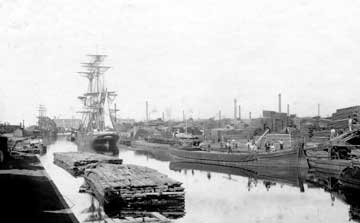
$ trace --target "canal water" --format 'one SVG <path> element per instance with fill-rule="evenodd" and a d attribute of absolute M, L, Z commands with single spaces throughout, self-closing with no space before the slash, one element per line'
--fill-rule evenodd
<path fill-rule="evenodd" d="M 171 156 L 165 151 L 150 149 L 145 150 L 129 148 L 120 148 L 119 157 L 127 164 L 133 164 L 145 166 L 155 169 L 183 183 L 185 190 L 185 216 L 173 220 L 177 223 L 251 222 L 255 223 L 266 222 L 286 223 L 295 222 L 325 222 L 329 223 L 360 222 L 360 201 L 356 194 L 332 187 L 332 180 L 327 176 L 307 173 L 303 171 L 292 170 L 275 173 L 266 170 L 257 172 L 248 171 L 239 169 L 170 162 Z M 84 181 L 83 177 L 75 178 L 59 167 L 53 164 L 53 152 L 64 152 L 77 151 L 77 146 L 63 138 L 59 139 L 49 146 L 47 153 L 40 158 L 45 168 L 79 221 L 84 222 L 98 222 L 100 212 L 94 211 L 98 209 L 99 205 L 93 197 L 85 193 L 79 193 L 79 189 Z"/>

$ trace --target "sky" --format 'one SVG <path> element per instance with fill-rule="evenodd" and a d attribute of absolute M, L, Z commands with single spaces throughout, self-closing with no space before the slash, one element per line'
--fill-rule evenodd
<path fill-rule="evenodd" d="M 105 63 L 112 67 L 106 74 L 107 88 L 118 93 L 116 104 L 120 108 L 119 117 L 145 120 L 145 101 L 149 100 L 150 118 L 161 117 L 161 112 L 166 111 L 166 118 L 181 119 L 183 109 L 188 117 L 199 118 L 215 117 L 220 109 L 223 117 L 233 117 L 233 101 L 235 97 L 242 108 L 242 118 L 252 111 L 252 117 L 259 117 L 263 110 L 277 110 L 277 94 L 282 93 L 282 110 L 286 111 L 286 104 L 290 104 L 290 112 L 302 116 L 313 116 L 317 114 L 317 103 L 321 104 L 321 116 L 331 115 L 336 109 L 360 104 L 359 92 L 360 70 L 360 2 L 355 0 L 301 0 L 297 1 L 279 0 L 270 1 L 266 0 L 249 1 L 237 0 L 107 0 L 0 0 L 0 121 L 15 123 L 25 120 L 26 125 L 35 123 L 39 104 L 45 105 L 49 116 L 63 118 L 79 117 L 82 103 L 76 98 L 86 91 L 87 81 L 76 72 L 83 70 L 80 63 L 87 60 L 86 54 L 103 53 L 109 55 Z"/>

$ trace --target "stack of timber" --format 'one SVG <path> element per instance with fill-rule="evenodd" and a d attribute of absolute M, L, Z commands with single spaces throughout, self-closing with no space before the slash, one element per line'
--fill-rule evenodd
<path fill-rule="evenodd" d="M 329 139 L 330 135 L 330 130 L 320 130 L 318 131 L 313 131 L 313 137 L 323 137 Z"/>
<path fill-rule="evenodd" d="M 122 164 L 122 160 L 118 158 L 99 154 L 84 152 L 67 152 L 63 153 L 54 153 L 54 163 L 67 171 L 74 176 L 78 176 L 83 175 L 85 171 L 87 168 L 91 168 L 96 164 L 102 162 L 100 163 Z"/>
<path fill-rule="evenodd" d="M 344 108 L 340 109 L 335 110 L 337 111 L 332 115 L 333 120 L 348 119 L 349 116 L 353 117 L 353 114 L 360 114 L 360 106 L 353 106 L 351 107 Z"/>
<path fill-rule="evenodd" d="M 354 118 L 356 118 L 360 116 L 360 106 L 353 106 L 351 107 L 344 108 L 340 109 L 337 109 L 335 113 L 332 114 L 332 120 L 333 120 L 329 125 L 330 128 L 339 129 L 347 129 L 348 127 L 348 121 L 349 117 Z"/>
<path fill-rule="evenodd" d="M 348 127 L 348 118 L 344 119 L 334 120 L 330 123 L 329 124 L 329 128 L 338 129 L 347 129 Z"/>
<path fill-rule="evenodd" d="M 157 212 L 151 212 L 149 213 L 145 213 L 137 214 L 137 216 L 128 216 L 120 218 L 121 219 L 115 218 L 110 218 L 106 219 L 106 222 L 109 223 L 141 223 L 145 222 L 158 223 L 169 223 L 172 221 L 169 219 Z"/>
<path fill-rule="evenodd" d="M 159 212 L 168 217 L 180 217 L 184 215 L 184 189 L 179 181 L 175 181 L 153 169 L 134 165 L 118 165 L 103 163 L 98 163 L 96 167 L 85 171 L 85 180 L 98 200 L 104 205 L 105 212 L 110 216 L 117 213 L 120 206 L 121 212 L 127 211 L 130 212 L 138 211 Z"/>

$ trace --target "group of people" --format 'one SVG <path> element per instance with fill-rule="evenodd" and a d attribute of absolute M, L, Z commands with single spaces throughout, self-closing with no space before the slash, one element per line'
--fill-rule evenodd
<path fill-rule="evenodd" d="M 265 144 L 265 151 L 267 152 L 271 151 L 269 152 L 272 152 L 276 151 L 275 143 L 272 141 L 266 141 Z M 284 144 L 282 140 L 280 140 L 278 141 L 280 150 L 283 150 L 284 148 Z"/>
<path fill-rule="evenodd" d="M 273 151 L 271 152 L 276 151 L 275 143 L 272 141 L 266 141 L 264 147 L 265 145 L 265 150 L 266 152 Z M 258 146 L 256 144 L 254 138 L 253 140 L 249 141 L 251 140 L 248 141 L 247 146 L 249 151 L 256 151 L 258 150 Z M 284 144 L 282 140 L 280 140 L 278 141 L 280 150 L 283 150 L 284 148 Z"/>

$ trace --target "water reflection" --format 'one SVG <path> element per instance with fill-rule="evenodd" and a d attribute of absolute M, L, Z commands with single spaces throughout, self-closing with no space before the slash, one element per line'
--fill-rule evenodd
<path fill-rule="evenodd" d="M 298 187 L 300 188 L 300 192 L 304 192 L 304 187 L 303 183 L 307 175 L 307 170 L 298 168 L 281 169 L 257 168 L 249 168 L 247 169 L 212 165 L 193 163 L 184 162 L 177 161 L 170 162 L 169 169 L 176 171 L 184 171 L 185 175 L 189 169 L 192 171 L 192 175 L 194 175 L 194 170 L 206 171 L 208 179 L 211 179 L 211 172 L 216 173 L 222 173 L 228 175 L 228 179 L 232 181 L 232 176 L 240 176 L 248 178 L 248 192 L 252 187 L 257 186 L 258 180 L 264 180 L 262 181 L 268 191 L 272 185 L 276 185 L 275 182 L 292 186 Z"/>
<path fill-rule="evenodd" d="M 155 169 L 182 183 L 185 189 L 185 197 L 184 216 L 179 216 L 174 222 L 184 223 L 203 222 L 234 222 L 234 220 L 244 222 L 349 222 L 359 222 L 360 195 L 358 191 L 340 187 L 335 176 L 328 176 L 317 173 L 307 174 L 307 171 L 300 169 L 276 170 L 265 169 L 244 169 L 188 163 L 173 162 L 167 151 L 152 149 L 130 149 L 121 147 L 119 157 L 127 164 L 133 164 L 145 166 Z M 47 154 L 42 157 L 43 164 L 55 183 L 70 205 L 72 210 L 81 222 L 97 222 L 100 216 L 104 217 L 105 212 L 96 199 L 92 199 L 89 194 L 79 194 L 78 190 L 84 180 L 74 178 L 69 174 L 52 163 L 52 153 L 78 150 L 76 145 L 70 142 L 59 139 L 55 144 L 50 145 Z M 127 216 L 137 216 L 140 212 L 132 210 L 119 209 L 117 213 L 118 219 Z"/>

